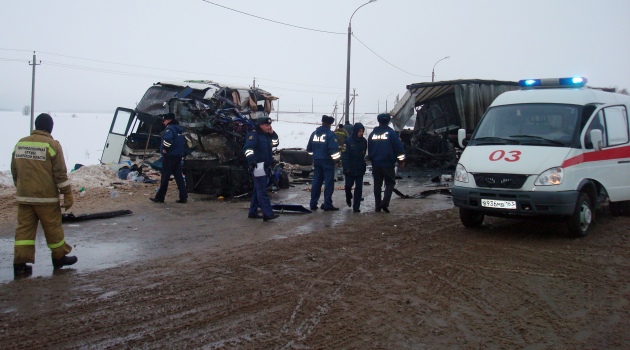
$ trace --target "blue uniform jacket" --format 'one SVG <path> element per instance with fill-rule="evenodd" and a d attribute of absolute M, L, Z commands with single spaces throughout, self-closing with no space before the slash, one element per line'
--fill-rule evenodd
<path fill-rule="evenodd" d="M 185 128 L 180 125 L 175 119 L 167 125 L 163 133 L 162 138 L 162 142 L 160 150 L 160 154 L 164 154 L 163 150 L 166 150 L 166 156 L 184 156 L 186 147 L 186 140 L 183 134 L 185 132 Z"/>
<path fill-rule="evenodd" d="M 265 133 L 258 127 L 247 135 L 244 150 L 248 165 L 254 165 L 260 162 L 264 162 L 265 168 L 271 167 L 273 160 L 272 148 L 279 145 L 278 135 L 274 132 L 270 134 Z"/>
<path fill-rule="evenodd" d="M 342 151 L 342 164 L 344 172 L 352 176 L 363 176 L 366 171 L 366 164 L 365 157 L 367 150 L 367 140 L 363 137 L 358 137 L 358 133 L 359 129 L 365 129 L 362 123 L 356 123 L 352 129 L 352 135 L 346 139 Z"/>
<path fill-rule="evenodd" d="M 368 156 L 373 166 L 380 167 L 394 167 L 397 161 L 403 161 L 405 158 L 404 151 L 404 147 L 398 133 L 388 126 L 377 126 L 368 137 Z"/>
<path fill-rule="evenodd" d="M 334 132 L 330 130 L 330 127 L 326 126 L 320 126 L 310 136 L 307 147 L 307 152 L 312 155 L 314 160 L 338 160 L 341 156 L 338 145 L 336 136 Z"/>

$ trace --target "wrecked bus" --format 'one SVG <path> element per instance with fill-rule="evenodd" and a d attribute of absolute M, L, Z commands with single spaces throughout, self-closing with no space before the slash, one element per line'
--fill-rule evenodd
<path fill-rule="evenodd" d="M 252 184 L 247 168 L 246 160 L 242 151 L 246 135 L 256 127 L 254 121 L 257 117 L 268 115 L 272 109 L 272 102 L 278 98 L 263 89 L 220 84 L 212 81 L 195 81 L 189 80 L 181 82 L 158 82 L 147 90 L 135 109 L 124 108 L 120 107 L 116 109 L 100 162 L 104 164 L 117 164 L 127 162 L 159 168 L 161 163 L 159 151 L 163 127 L 161 115 L 168 113 L 174 113 L 182 126 L 186 129 L 185 135 L 189 149 L 183 165 L 188 192 L 230 197 L 243 194 L 251 190 Z"/>

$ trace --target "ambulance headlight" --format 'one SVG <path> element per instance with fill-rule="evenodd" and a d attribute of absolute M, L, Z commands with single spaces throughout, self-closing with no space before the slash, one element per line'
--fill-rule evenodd
<path fill-rule="evenodd" d="M 469 177 L 468 173 L 462 164 L 457 164 L 455 171 L 455 181 L 457 181 L 467 183 L 469 182 Z"/>
<path fill-rule="evenodd" d="M 535 181 L 535 185 L 540 186 L 547 186 L 558 185 L 562 183 L 563 177 L 563 169 L 560 167 L 555 167 L 547 170 L 540 174 Z"/>

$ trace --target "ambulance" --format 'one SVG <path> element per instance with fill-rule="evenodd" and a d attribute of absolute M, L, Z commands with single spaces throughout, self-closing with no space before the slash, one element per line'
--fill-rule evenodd
<path fill-rule="evenodd" d="M 566 222 L 568 231 L 572 236 L 585 237 L 594 222 L 596 210 L 608 206 L 613 215 L 628 215 L 630 207 L 630 134 L 628 114 L 630 103 L 629 96 L 586 87 L 587 79 L 582 77 L 546 79 L 530 79 L 518 81 L 521 89 L 500 94 L 491 104 L 470 138 L 466 139 L 466 129 L 459 129 L 458 134 L 459 145 L 465 148 L 456 167 L 452 195 L 453 204 L 459 208 L 460 220 L 465 227 L 473 228 L 481 226 L 485 216 L 524 218 L 556 218 Z"/>

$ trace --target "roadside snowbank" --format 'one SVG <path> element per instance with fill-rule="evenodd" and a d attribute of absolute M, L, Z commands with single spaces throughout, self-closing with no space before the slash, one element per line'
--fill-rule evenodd
<path fill-rule="evenodd" d="M 122 182 L 127 180 L 120 180 L 115 172 L 110 167 L 103 165 L 92 165 L 88 166 L 84 166 L 68 174 L 69 179 L 73 189 L 77 190 L 81 188 L 97 188 L 110 186 L 112 182 Z M 5 189 L 15 189 L 12 178 L 11 171 L 0 171 L 0 188 Z"/>

